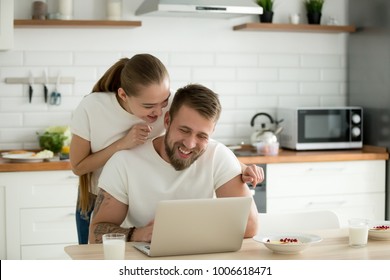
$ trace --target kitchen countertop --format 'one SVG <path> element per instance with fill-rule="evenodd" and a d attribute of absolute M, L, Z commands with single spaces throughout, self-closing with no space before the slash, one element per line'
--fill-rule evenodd
<path fill-rule="evenodd" d="M 151 258 L 143 254 L 133 247 L 131 242 L 126 242 L 126 247 L 125 260 L 132 260 L 214 260 L 296 260 L 375 260 L 388 260 L 390 256 L 390 252 L 388 249 L 388 241 L 384 240 L 373 240 L 369 239 L 367 246 L 360 248 L 353 248 L 348 245 L 348 228 L 339 228 L 335 229 L 326 229 L 314 231 L 308 231 L 309 234 L 315 234 L 324 239 L 320 242 L 313 244 L 304 251 L 298 254 L 280 254 L 274 253 L 268 249 L 262 244 L 256 241 L 252 238 L 247 238 L 243 240 L 242 248 L 235 252 L 216 253 L 191 255 L 156 257 Z M 87 260 L 104 259 L 103 244 L 89 244 L 87 245 L 71 245 L 64 248 L 65 252 L 73 259 L 78 260 Z"/>
<path fill-rule="evenodd" d="M 363 149 L 349 150 L 310 151 L 297 151 L 280 149 L 278 156 L 261 156 L 250 152 L 250 147 L 239 151 L 236 151 L 238 159 L 245 164 L 256 164 L 279 163 L 317 162 L 342 161 L 369 160 L 389 160 L 389 155 L 385 147 L 368 146 L 364 146 Z M 71 166 L 69 160 L 58 160 L 39 162 L 30 162 L 14 163 L 0 157 L 0 172 L 41 171 L 64 170 L 71 170 Z"/>
<path fill-rule="evenodd" d="M 35 162 L 12 162 L 6 159 L 2 158 L 0 158 L 0 172 L 10 172 L 33 171 L 42 171 L 65 170 L 71 170 L 70 160 L 59 160 L 58 158 L 51 161 Z"/>
<path fill-rule="evenodd" d="M 240 156 L 239 151 L 236 154 L 241 162 L 245 164 L 258 164 L 281 163 L 315 162 L 345 161 L 368 160 L 389 160 L 389 155 L 387 150 L 385 147 L 371 146 L 365 146 L 361 149 L 343 150 L 299 151 L 284 149 L 280 149 L 278 155 L 274 156 L 257 156 L 255 155 L 245 156 L 245 149 Z"/>

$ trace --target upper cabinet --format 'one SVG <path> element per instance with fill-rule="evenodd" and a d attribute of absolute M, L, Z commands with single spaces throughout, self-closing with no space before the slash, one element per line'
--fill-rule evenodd
<path fill-rule="evenodd" d="M 0 50 L 5 50 L 9 49 L 13 47 L 13 23 L 14 5 L 13 0 L 0 0 Z"/>

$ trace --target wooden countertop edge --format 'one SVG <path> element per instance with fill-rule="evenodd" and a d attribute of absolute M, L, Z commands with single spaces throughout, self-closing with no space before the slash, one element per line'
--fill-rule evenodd
<path fill-rule="evenodd" d="M 357 150 L 344 150 L 336 151 L 334 150 L 326 152 L 322 151 L 303 151 L 281 150 L 277 156 L 259 156 L 237 157 L 241 162 L 245 164 L 259 164 L 282 163 L 318 162 L 346 161 L 369 160 L 389 160 L 389 154 L 385 147 L 369 146 L 364 146 L 363 149 Z"/>
<path fill-rule="evenodd" d="M 317 155 L 295 156 L 297 157 L 291 156 L 286 156 L 280 155 L 276 156 L 242 157 L 237 157 L 241 162 L 245 164 L 260 164 L 283 163 L 289 163 L 312 162 L 322 162 L 345 161 L 370 160 L 388 160 L 389 157 L 388 154 L 355 154 L 347 155 L 343 154 L 337 155 L 332 154 L 330 155 Z"/>
<path fill-rule="evenodd" d="M 284 163 L 322 162 L 343 161 L 372 160 L 389 160 L 389 154 L 386 147 L 368 146 L 364 146 L 363 149 L 355 150 L 310 151 L 297 151 L 281 149 L 277 156 L 241 156 L 237 158 L 244 164 L 261 164 Z M 69 161 L 38 162 L 39 163 L 12 163 L 0 158 L 0 172 L 12 172 L 35 171 L 71 170 L 71 166 Z"/>
<path fill-rule="evenodd" d="M 18 163 L 4 162 L 0 159 L 0 172 L 12 172 L 33 171 L 52 171 L 71 170 L 71 166 L 69 161 L 44 162 L 32 163 Z"/>

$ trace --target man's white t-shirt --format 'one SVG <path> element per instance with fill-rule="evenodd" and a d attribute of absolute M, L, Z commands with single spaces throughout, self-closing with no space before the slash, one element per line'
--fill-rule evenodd
<path fill-rule="evenodd" d="M 103 92 L 94 92 L 84 97 L 72 115 L 71 129 L 71 133 L 91 142 L 91 149 L 92 153 L 100 151 L 126 135 L 126 134 L 133 125 L 146 122 L 129 113 L 121 107 L 116 97 L 115 93 Z M 155 123 L 149 124 L 153 129 L 148 138 L 153 138 L 160 135 L 165 131 L 163 121 L 162 115 Z M 97 195 L 97 184 L 102 168 L 93 172 L 92 179 L 92 192 Z M 163 115 L 168 109 L 168 107 L 163 109 Z"/>
<path fill-rule="evenodd" d="M 213 140 L 209 140 L 208 146 L 205 152 L 189 167 L 180 171 L 176 171 L 171 164 L 162 159 L 153 146 L 152 140 L 148 140 L 145 144 L 131 150 L 116 152 L 106 164 L 100 177 L 99 186 L 121 202 L 129 206 L 126 221 L 132 225 L 137 227 L 144 226 L 154 219 L 157 203 L 161 200 L 188 199 L 201 198 L 211 198 L 215 196 L 215 190 L 233 178 L 241 173 L 241 167 L 238 160 L 231 150 L 224 145 Z"/>

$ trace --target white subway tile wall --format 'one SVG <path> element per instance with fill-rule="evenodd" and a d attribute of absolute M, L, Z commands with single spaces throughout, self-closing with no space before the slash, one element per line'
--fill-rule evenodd
<path fill-rule="evenodd" d="M 153 17 L 134 17 L 134 7 L 131 1 L 124 2 L 124 9 L 128 7 L 133 8 L 124 12 L 124 18 L 142 21 L 142 26 L 137 28 L 15 28 L 15 47 L 8 51 L 0 52 L 0 150 L 15 149 L 39 149 L 36 132 L 42 132 L 48 125 L 69 125 L 72 112 L 84 95 L 88 94 L 96 81 L 119 58 L 145 52 L 155 54 L 167 67 L 171 77 L 172 91 L 188 83 L 200 83 L 214 89 L 220 96 L 224 111 L 212 137 L 226 144 L 250 143 L 250 136 L 254 129 L 250 125 L 251 117 L 258 112 L 267 112 L 274 116 L 277 107 L 290 106 L 341 106 L 346 104 L 346 34 L 283 32 L 233 31 L 233 26 L 244 22 L 258 21 L 257 17 L 247 17 L 236 19 L 183 18 Z M 42 84 L 33 84 L 34 93 L 32 103 L 28 103 L 28 85 L 4 83 L 7 77 L 28 77 L 29 71 L 36 77 L 42 77 L 43 71 L 47 71 L 50 77 L 75 77 L 75 84 L 61 84 L 58 89 L 62 96 L 62 103 L 58 106 L 44 103 Z M 329 0 L 332 6 L 328 8 L 328 15 L 332 12 L 342 10 L 343 1 Z M 289 10 L 275 14 L 274 22 L 288 22 Z M 25 14 L 19 15 L 16 8 L 15 18 L 29 18 Z M 342 13 L 337 20 L 342 24 L 346 20 Z M 55 88 L 55 84 L 49 84 L 49 95 Z"/>

